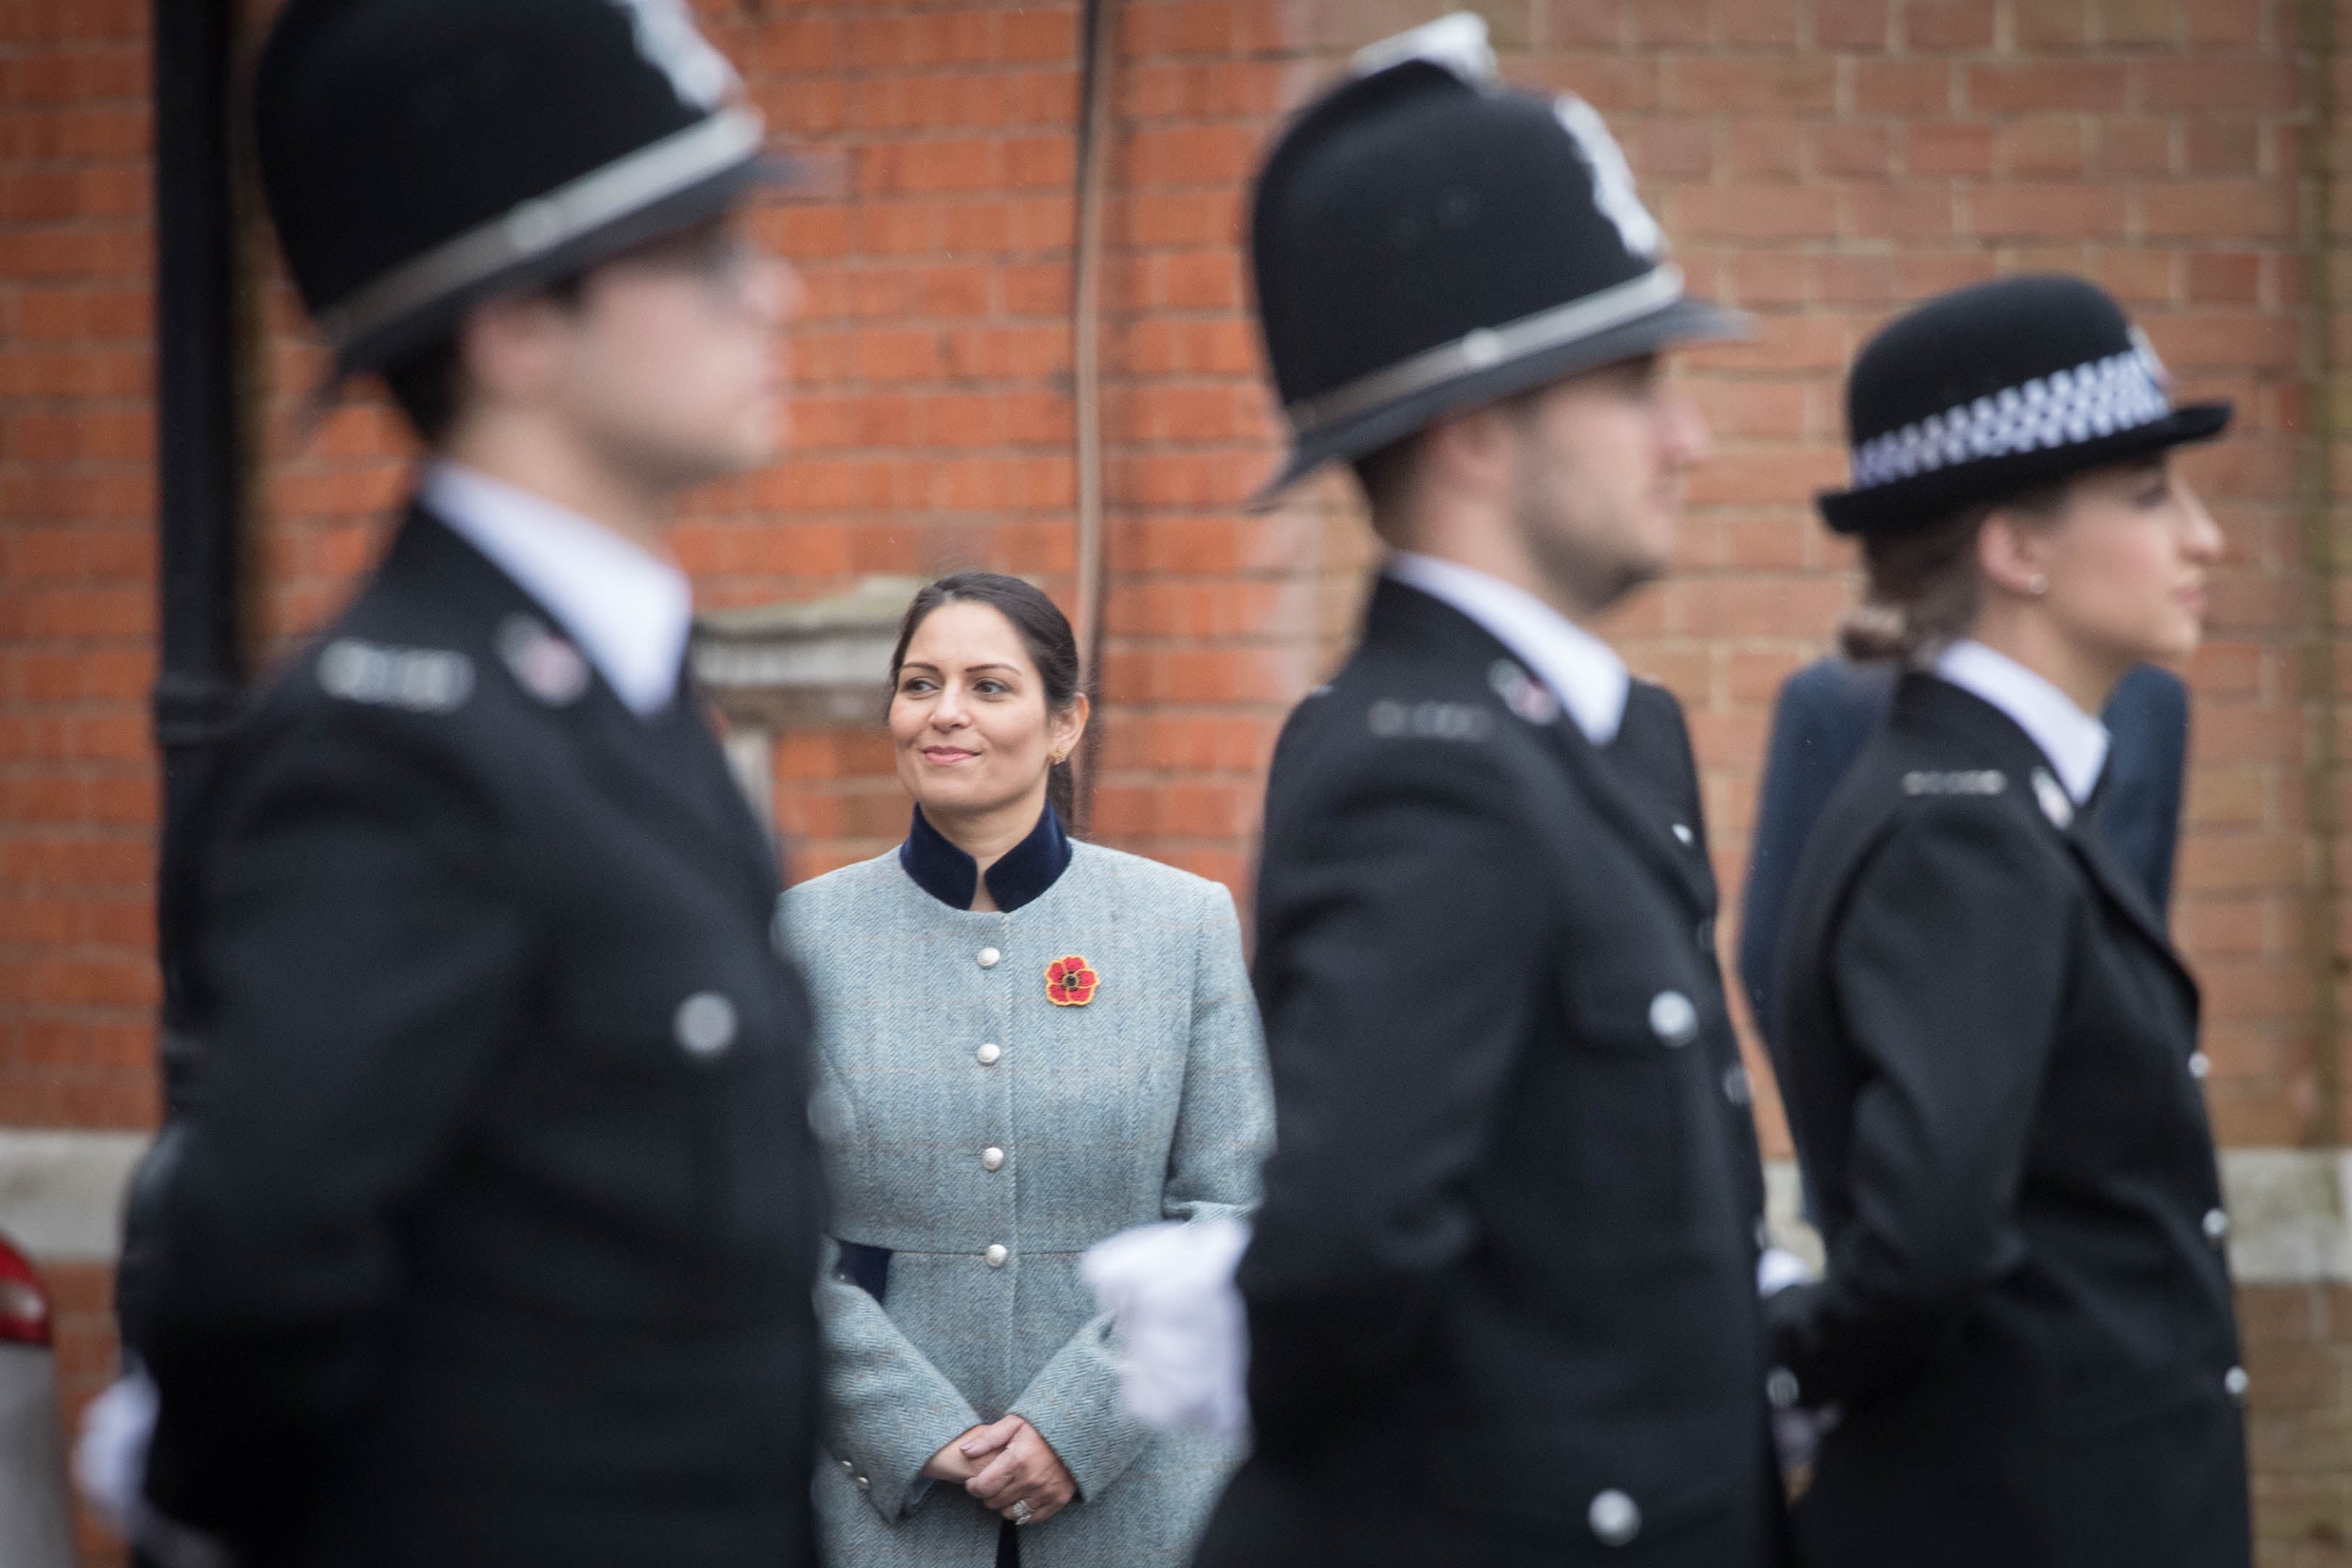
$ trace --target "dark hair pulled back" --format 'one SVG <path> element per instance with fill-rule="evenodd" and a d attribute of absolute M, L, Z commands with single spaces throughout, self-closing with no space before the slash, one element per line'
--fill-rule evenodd
<path fill-rule="evenodd" d="M 1018 633 L 1039 676 L 1048 714 L 1066 712 L 1080 696 L 1080 660 L 1074 632 L 1065 615 L 1041 589 L 1020 578 L 997 573 L 965 571 L 940 577 L 919 590 L 904 613 L 890 663 L 890 684 L 894 692 L 912 637 L 932 612 L 950 603 L 982 604 L 999 611 Z M 1066 827 L 1074 827 L 1075 774 L 1073 764 L 1066 760 L 1051 766 L 1047 797 Z"/>
<path fill-rule="evenodd" d="M 1976 543 L 1987 521 L 2005 511 L 2030 526 L 2048 526 L 2063 512 L 2069 487 L 2063 480 L 1991 501 L 1969 505 L 1921 528 L 1865 535 L 1860 544 L 1864 580 L 1864 602 L 1846 615 L 1839 628 L 1840 649 L 1856 661 L 1896 660 L 1914 665 L 1932 657 L 1948 644 L 1970 635 L 1984 599 Z"/>

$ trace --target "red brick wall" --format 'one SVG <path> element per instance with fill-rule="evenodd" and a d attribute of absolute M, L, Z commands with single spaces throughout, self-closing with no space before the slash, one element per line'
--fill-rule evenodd
<path fill-rule="evenodd" d="M 1850 583 L 1803 498 L 1840 476 L 1838 370 L 1870 328 L 1906 300 L 1991 272 L 2052 265 L 2090 272 L 2126 299 L 2190 393 L 2238 398 L 2238 433 L 2190 465 L 2231 539 L 2210 646 L 2195 663 L 2196 742 L 2177 922 L 2206 985 L 2216 1121 L 2231 1143 L 2343 1142 L 2341 1037 L 2316 1030 L 2326 889 L 2352 862 L 2306 806 L 2315 779 L 2340 816 L 2352 805 L 2326 761 L 2342 616 L 2305 532 L 2338 550 L 2332 490 L 2298 489 L 2322 376 L 2349 337 L 2315 304 L 2321 182 L 2304 172 L 2328 131 L 2302 29 L 2328 6 L 2289 0 L 1486 0 L 1510 75 L 1584 93 L 1612 120 L 1697 289 L 1756 313 L 1754 342 L 1694 357 L 1688 373 L 1720 447 L 1694 484 L 1680 576 L 1626 608 L 1615 628 L 1636 664 L 1674 684 L 1692 711 L 1724 882 L 1736 890 L 1770 696 L 1781 675 L 1821 651 Z M 840 196 L 776 208 L 762 221 L 807 279 L 791 461 L 701 497 L 675 539 L 710 606 L 816 595 L 868 574 L 983 564 L 1036 574 L 1068 603 L 1074 565 L 1068 310 L 1076 25 L 1070 3 L 709 0 L 701 7 L 782 133 L 839 159 Z M 152 663 L 143 14 L 136 0 L 0 0 L 0 1125 L 139 1127 L 154 1114 L 147 915 L 154 786 L 142 710 Z M 1276 453 L 1236 247 L 1246 170 L 1279 118 L 1352 47 L 1435 13 L 1430 0 L 1123 0 L 1110 160 L 1105 371 L 1110 574 L 1097 829 L 1107 838 L 1244 885 L 1263 762 L 1284 709 L 1334 657 L 1354 613 L 1368 549 L 1345 482 L 1327 479 L 1265 515 L 1241 507 Z M 379 408 L 353 406 L 304 436 L 298 408 L 320 360 L 281 287 L 267 300 L 267 451 L 254 568 L 259 639 L 272 647 L 320 620 L 368 558 L 401 484 L 403 439 Z M 2342 1563 L 2352 1525 L 2352 1310 L 2340 1288 L 2247 1293 L 2266 1563 Z M 898 835 L 904 808 L 871 732 L 792 735 L 778 752 L 779 802 L 804 868 L 877 851 Z M 81 1335 L 77 1390 L 102 1371 L 104 1343 Z"/>
<path fill-rule="evenodd" d="M 140 1126 L 153 1114 L 152 1007 L 157 992 L 148 951 L 153 773 L 143 713 L 153 665 L 148 231 L 146 66 L 143 7 L 131 0 L 103 5 L 0 6 L 0 1123 Z"/>

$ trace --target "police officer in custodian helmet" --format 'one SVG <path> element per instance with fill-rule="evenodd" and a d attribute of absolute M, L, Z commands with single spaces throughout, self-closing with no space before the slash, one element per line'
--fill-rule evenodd
<path fill-rule="evenodd" d="M 1903 662 L 1887 726 L 1857 760 L 1811 836 L 1792 889 L 1778 961 L 1781 1088 L 1829 1253 L 1826 1276 L 1769 1302 L 1774 1403 L 1829 1416 L 1795 1531 L 1810 1565 L 2229 1568 L 2251 1553 L 2240 1367 L 2225 1244 L 2229 1229 L 2202 1092 L 2197 991 L 2148 897 L 2101 831 L 2108 734 L 2095 714 L 2134 663 L 2192 652 L 2220 533 L 2170 463 L 2171 448 L 2220 433 L 2228 405 L 2174 405 L 2160 363 L 2110 297 L 2080 279 L 2027 275 L 1948 294 L 1897 320 L 1864 349 L 1848 382 L 1853 485 L 1821 500 L 1831 528 L 1860 540 L 1870 599 L 1848 633 L 1852 651 Z"/>
<path fill-rule="evenodd" d="M 1256 1447 L 1213 1520 L 1199 1560 L 1209 1568 L 1620 1563 L 1738 1568 L 1776 1560 L 1780 1481 L 1769 1450 L 1756 1280 L 1762 1197 L 1756 1142 L 1712 941 L 1716 897 L 1679 708 L 1580 625 L 1664 567 L 1682 472 L 1704 449 L 1705 428 L 1659 363 L 1673 345 L 1737 331 L 1737 320 L 1689 300 L 1611 138 L 1583 102 L 1511 92 L 1496 79 L 1481 26 L 1459 16 L 1374 48 L 1282 134 L 1255 185 L 1252 246 L 1266 344 L 1297 442 L 1278 484 L 1334 458 L 1355 462 L 1389 556 L 1347 666 L 1290 718 L 1273 762 L 1258 893 L 1256 976 L 1277 1093 L 1276 1142 L 1254 1240 L 1241 1265 Z"/>
<path fill-rule="evenodd" d="M 779 870 L 683 676 L 689 588 L 658 541 L 665 500 L 682 487 L 768 461 L 781 432 L 773 342 L 793 282 L 749 242 L 740 202 L 766 174 L 761 121 L 677 0 L 289 0 L 257 63 L 255 126 L 265 188 L 293 278 L 345 373 L 382 372 L 432 455 L 385 556 L 342 614 L 273 679 L 228 746 L 191 837 L 192 1017 L 209 1051 L 160 1207 L 161 1260 L 131 1333 L 162 1394 L 144 1489 L 152 1508 L 254 1564 L 786 1566 L 808 1562 L 817 1181 L 805 1119 L 808 1001 L 771 942 Z"/>

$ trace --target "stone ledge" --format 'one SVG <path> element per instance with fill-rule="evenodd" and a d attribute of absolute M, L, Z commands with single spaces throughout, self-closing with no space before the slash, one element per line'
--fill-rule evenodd
<path fill-rule="evenodd" d="M 900 618 L 921 583 L 920 579 L 877 575 L 863 579 L 847 593 L 821 599 L 709 612 L 698 618 L 692 653 L 694 676 L 712 700 L 736 723 L 770 731 L 859 721 L 877 724 L 887 701 L 889 664 Z"/>
<path fill-rule="evenodd" d="M 152 1139 L 145 1132 L 0 1130 L 0 1232 L 28 1254 L 47 1260 L 111 1262 L 118 1252 L 123 1197 L 134 1168 Z"/>
<path fill-rule="evenodd" d="M 2242 1286 L 2352 1283 L 2352 1149 L 2239 1148 L 2221 1152 L 2221 1174 L 2231 1221 L 2230 1251 L 2233 1279 Z M 1768 1221 L 1774 1241 L 1819 1268 L 1823 1254 L 1820 1236 L 1800 1217 L 1799 1178 L 1792 1160 L 1767 1162 Z"/>

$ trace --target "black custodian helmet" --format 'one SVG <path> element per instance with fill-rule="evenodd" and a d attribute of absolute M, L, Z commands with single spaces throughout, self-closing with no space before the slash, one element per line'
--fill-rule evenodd
<path fill-rule="evenodd" d="M 1459 12 L 1360 52 L 1348 79 L 1308 106 L 1278 139 L 1256 181 L 1252 207 L 1252 256 L 1258 308 L 1275 382 L 1294 437 L 1292 452 L 1260 500 L 1328 459 L 1371 453 L 1448 414 L 1677 342 L 1740 335 L 1743 319 L 1686 298 L 1659 227 L 1640 201 L 1621 151 L 1597 114 L 1580 99 L 1514 92 L 1498 81 L 1483 20 Z"/>
<path fill-rule="evenodd" d="M 2058 273 L 2004 278 L 1938 296 L 1895 319 L 1864 346 L 1848 378 L 1851 486 L 1817 498 L 1828 526 L 1841 534 L 1895 532 L 1930 525 L 1969 505 L 1996 501 L 2094 467 L 2220 435 L 2231 416 L 2227 401 L 2174 407 L 2165 367 L 2112 296 L 2088 280 Z"/>
<path fill-rule="evenodd" d="M 495 294 L 556 282 L 625 247 L 719 215 L 751 184 L 783 174 L 763 157 L 764 128 L 728 60 L 698 31 L 682 0 L 289 0 L 272 26 L 255 74 L 254 127 L 264 193 L 298 289 L 333 349 L 338 376 L 390 364 L 446 335 L 469 306 Z"/>

